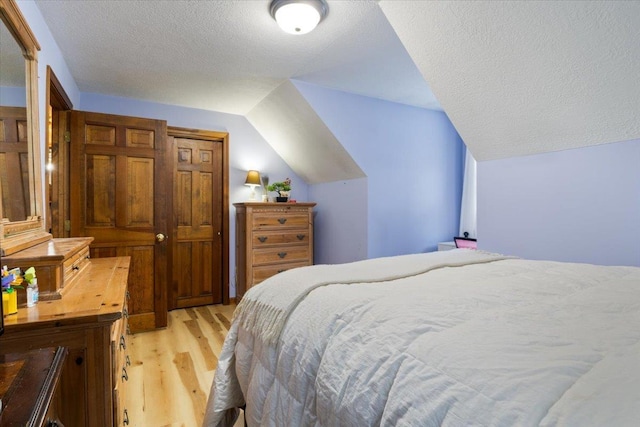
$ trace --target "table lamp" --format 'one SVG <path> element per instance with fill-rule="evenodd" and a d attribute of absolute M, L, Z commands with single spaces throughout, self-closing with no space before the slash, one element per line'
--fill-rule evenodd
<path fill-rule="evenodd" d="M 250 186 L 251 190 L 250 201 L 256 201 L 256 195 L 255 188 L 261 185 L 260 180 L 260 173 L 256 170 L 249 170 L 245 181 L 245 185 Z"/>

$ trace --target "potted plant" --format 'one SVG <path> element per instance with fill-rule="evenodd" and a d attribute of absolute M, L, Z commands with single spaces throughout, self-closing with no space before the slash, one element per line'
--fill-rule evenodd
<path fill-rule="evenodd" d="M 268 185 L 267 189 L 272 192 L 275 192 L 279 195 L 275 198 L 277 202 L 286 202 L 290 196 L 291 186 L 291 182 L 290 178 L 286 178 L 283 182 L 275 182 L 269 185 Z"/>

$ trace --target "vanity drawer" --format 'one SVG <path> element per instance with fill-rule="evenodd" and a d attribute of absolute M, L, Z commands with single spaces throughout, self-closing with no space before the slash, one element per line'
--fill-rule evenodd
<path fill-rule="evenodd" d="M 300 263 L 291 263 L 281 264 L 270 266 L 265 266 L 255 267 L 253 270 L 253 285 L 257 284 L 281 272 L 295 268 L 307 266 L 310 264 L 306 262 L 302 262 Z"/>
<path fill-rule="evenodd" d="M 72 283 L 75 279 L 86 267 L 90 258 L 89 251 L 89 246 L 86 246 L 77 253 L 68 259 L 63 263 L 63 274 L 62 287 L 67 286 Z"/>

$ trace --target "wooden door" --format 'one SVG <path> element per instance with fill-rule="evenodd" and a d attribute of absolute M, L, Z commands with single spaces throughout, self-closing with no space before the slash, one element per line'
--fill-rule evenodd
<path fill-rule="evenodd" d="M 162 121 L 86 112 L 71 111 L 71 236 L 94 236 L 90 253 L 92 257 L 131 256 L 129 280 L 129 324 L 132 332 L 150 330 L 167 325 L 167 304 L 166 291 L 170 250 L 165 236 L 168 232 L 168 221 L 171 205 L 170 179 L 171 161 L 170 153 L 166 149 L 166 122 Z"/>
<path fill-rule="evenodd" d="M 2 215 L 12 221 L 24 221 L 30 213 L 30 205 L 28 155 L 26 107 L 0 107 L 0 180 L 2 200 Z"/>
<path fill-rule="evenodd" d="M 228 272 L 228 226 L 225 175 L 227 133 L 204 131 L 168 127 L 169 144 L 172 148 L 174 171 L 173 196 L 174 208 L 172 238 L 173 263 L 172 268 L 172 283 L 169 289 L 169 309 L 228 302 L 228 296 L 224 293 Z"/>

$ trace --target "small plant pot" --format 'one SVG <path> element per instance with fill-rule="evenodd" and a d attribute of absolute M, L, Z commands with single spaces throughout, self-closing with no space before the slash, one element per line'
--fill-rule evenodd
<path fill-rule="evenodd" d="M 288 201 L 288 197 L 284 197 L 278 196 L 276 198 L 276 202 L 286 202 Z"/>

